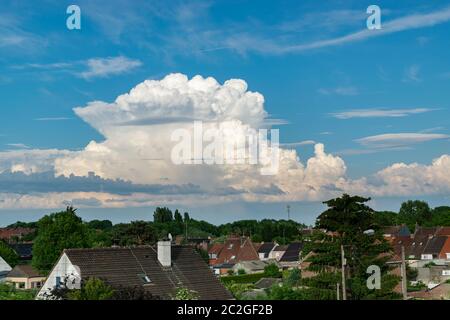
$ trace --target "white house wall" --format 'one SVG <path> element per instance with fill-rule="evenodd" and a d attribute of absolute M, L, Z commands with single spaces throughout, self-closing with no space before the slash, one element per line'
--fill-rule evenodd
<path fill-rule="evenodd" d="M 73 275 L 81 279 L 81 275 L 78 267 L 74 266 L 71 262 L 65 252 L 61 257 L 58 262 L 49 275 L 46 281 L 41 289 L 38 294 L 37 298 L 43 298 L 43 294 L 52 290 L 56 285 L 56 280 L 59 276 L 62 281 L 66 276 Z M 80 285 L 79 280 L 73 289 L 79 289 Z"/>

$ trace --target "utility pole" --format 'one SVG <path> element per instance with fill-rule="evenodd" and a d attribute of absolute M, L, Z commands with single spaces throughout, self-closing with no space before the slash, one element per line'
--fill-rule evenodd
<path fill-rule="evenodd" d="M 287 205 L 286 209 L 287 207 L 288 222 L 290 219 L 290 205 Z"/>
<path fill-rule="evenodd" d="M 347 300 L 346 291 L 346 287 L 345 272 L 346 260 L 345 258 L 344 247 L 345 246 L 341 245 L 341 268 L 342 286 L 342 298 L 343 300 Z"/>
<path fill-rule="evenodd" d="M 401 253 L 401 257 L 402 261 L 401 266 L 402 286 L 403 300 L 407 300 L 408 299 L 407 294 L 407 279 L 406 270 L 405 253 L 405 249 L 403 245 L 401 248 L 402 249 Z"/>
<path fill-rule="evenodd" d="M 339 281 L 336 285 L 336 289 L 337 299 L 339 302 L 340 298 L 340 286 Z"/>

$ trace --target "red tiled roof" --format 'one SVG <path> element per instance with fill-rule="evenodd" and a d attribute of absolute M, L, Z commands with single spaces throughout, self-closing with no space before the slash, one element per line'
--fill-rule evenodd
<path fill-rule="evenodd" d="M 441 236 L 450 236 L 450 227 L 440 227 L 436 234 L 436 235 Z"/>
<path fill-rule="evenodd" d="M 34 232 L 34 229 L 28 228 L 24 228 L 21 227 L 17 228 L 0 228 L 0 239 L 4 239 L 9 240 L 14 237 L 19 237 L 19 238 L 23 236 L 31 233 Z"/>
<path fill-rule="evenodd" d="M 239 238 L 229 238 L 224 244 L 222 249 L 219 254 L 214 264 L 232 263 L 236 263 L 242 261 L 259 260 L 259 256 L 256 248 L 252 241 L 248 238 L 243 239 Z"/>

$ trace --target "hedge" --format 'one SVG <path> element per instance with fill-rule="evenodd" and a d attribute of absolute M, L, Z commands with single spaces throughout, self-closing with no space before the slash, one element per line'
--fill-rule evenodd
<path fill-rule="evenodd" d="M 237 283 L 255 283 L 262 278 L 264 278 L 265 274 L 263 273 L 254 273 L 256 274 L 252 274 L 238 275 L 221 277 L 220 279 L 224 284 L 228 284 L 232 282 Z"/>

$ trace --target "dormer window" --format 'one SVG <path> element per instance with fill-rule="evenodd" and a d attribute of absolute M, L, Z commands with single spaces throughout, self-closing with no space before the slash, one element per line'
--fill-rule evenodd
<path fill-rule="evenodd" d="M 150 284 L 152 282 L 148 275 L 144 274 L 139 274 L 138 276 L 144 284 Z"/>

